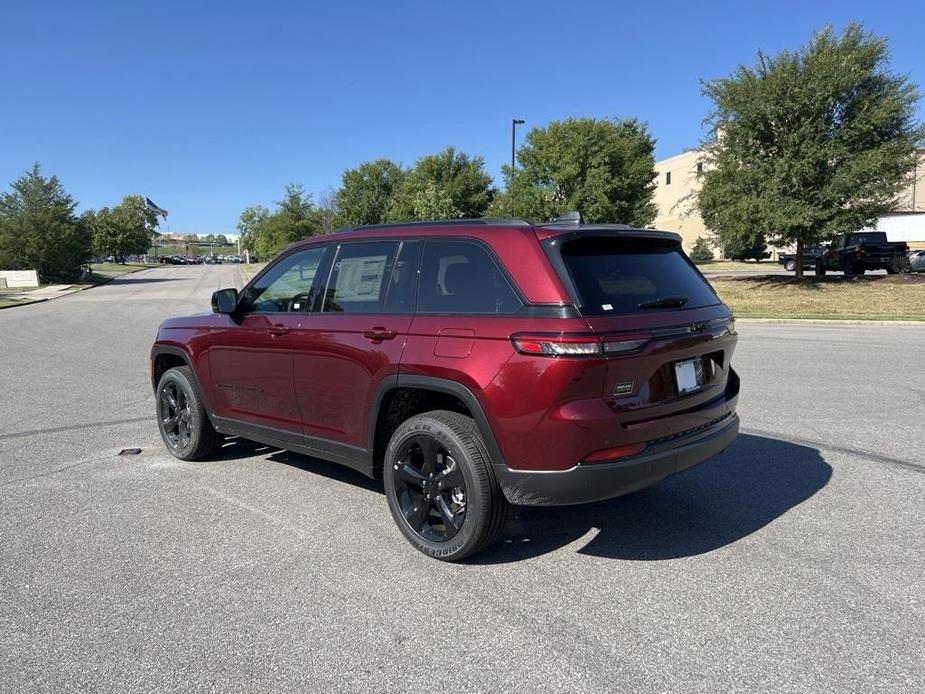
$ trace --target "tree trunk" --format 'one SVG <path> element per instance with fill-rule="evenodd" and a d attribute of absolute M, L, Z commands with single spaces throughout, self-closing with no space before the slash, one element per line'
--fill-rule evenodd
<path fill-rule="evenodd" d="M 802 239 L 798 239 L 796 247 L 796 258 L 795 277 L 797 282 L 802 282 L 804 274 L 803 271 L 803 257 L 804 245 Z"/>

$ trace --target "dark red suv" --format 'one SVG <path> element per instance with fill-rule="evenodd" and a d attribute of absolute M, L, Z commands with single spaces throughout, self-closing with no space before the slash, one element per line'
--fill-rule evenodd
<path fill-rule="evenodd" d="M 309 239 L 288 247 L 240 292 L 226 288 L 212 295 L 213 313 L 168 320 L 161 327 L 150 357 L 160 431 L 170 452 L 188 461 L 209 456 L 228 434 L 344 464 L 383 481 L 389 507 L 401 532 L 420 551 L 443 560 L 462 559 L 498 539 L 510 505 L 561 505 L 597 501 L 641 489 L 724 450 L 737 435 L 739 379 L 730 364 L 737 338 L 731 313 L 682 251 L 678 235 L 617 225 L 584 225 L 574 221 L 535 225 L 517 220 L 482 219 L 372 226 Z"/>

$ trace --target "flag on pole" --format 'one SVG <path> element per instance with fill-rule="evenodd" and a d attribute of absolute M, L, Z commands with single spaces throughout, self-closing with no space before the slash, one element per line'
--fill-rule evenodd
<path fill-rule="evenodd" d="M 151 210 L 166 219 L 169 213 L 167 210 L 163 209 L 158 206 L 152 201 L 149 198 L 145 197 L 145 204 L 146 208 Z"/>

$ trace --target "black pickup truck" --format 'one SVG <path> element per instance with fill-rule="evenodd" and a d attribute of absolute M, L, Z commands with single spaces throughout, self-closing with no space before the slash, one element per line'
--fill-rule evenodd
<path fill-rule="evenodd" d="M 841 234 L 832 241 L 827 250 L 816 258 L 815 269 L 817 275 L 823 275 L 828 271 L 843 271 L 847 275 L 860 275 L 869 270 L 885 269 L 890 274 L 908 271 L 908 245 L 904 242 L 888 242 L 886 232 L 865 231 Z"/>
<path fill-rule="evenodd" d="M 818 259 L 827 251 L 827 246 L 821 245 L 816 246 L 808 246 L 803 249 L 803 265 L 804 269 L 814 269 Z M 780 253 L 778 257 L 778 262 L 783 265 L 787 271 L 794 271 L 796 268 L 796 253 Z"/>

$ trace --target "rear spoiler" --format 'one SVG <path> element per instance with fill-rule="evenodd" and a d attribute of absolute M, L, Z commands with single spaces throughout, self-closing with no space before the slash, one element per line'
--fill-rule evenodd
<path fill-rule="evenodd" d="M 541 241 L 552 239 L 563 242 L 584 237 L 641 238 L 681 243 L 681 238 L 679 234 L 672 232 L 636 228 L 625 225 L 581 225 L 577 227 L 573 225 L 543 225 L 534 227 L 534 231 L 537 237 Z"/>

